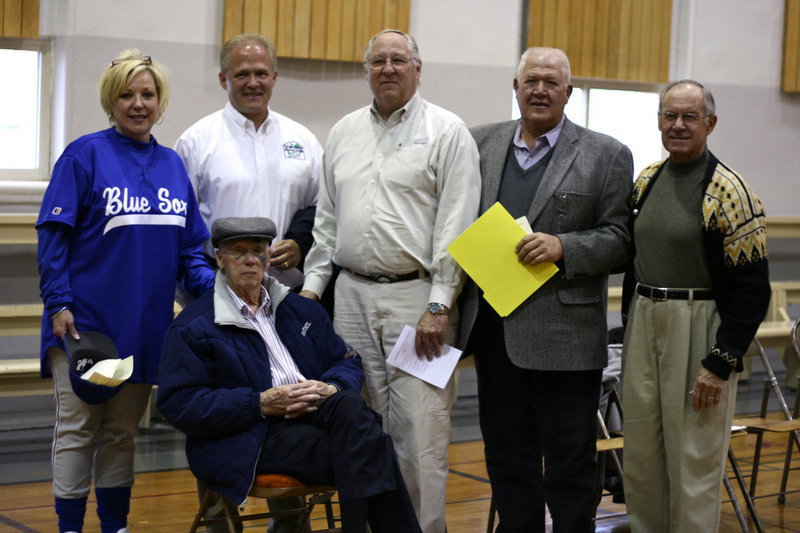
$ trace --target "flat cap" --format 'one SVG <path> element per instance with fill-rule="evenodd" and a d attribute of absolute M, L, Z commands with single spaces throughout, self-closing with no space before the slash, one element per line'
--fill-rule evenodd
<path fill-rule="evenodd" d="M 226 240 L 237 238 L 262 238 L 272 240 L 276 235 L 276 228 L 275 224 L 271 219 L 264 217 L 229 217 L 217 219 L 212 225 L 211 234 L 211 239 L 213 247 L 219 247 L 220 243 Z"/>

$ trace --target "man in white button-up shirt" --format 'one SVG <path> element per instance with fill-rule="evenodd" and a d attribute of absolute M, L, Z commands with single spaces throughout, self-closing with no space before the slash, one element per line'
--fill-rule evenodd
<path fill-rule="evenodd" d="M 449 419 L 454 399 L 454 383 L 441 390 L 386 364 L 387 357 L 405 324 L 416 326 L 417 354 L 430 359 L 439 355 L 442 344 L 454 342 L 458 318 L 451 312 L 465 276 L 445 249 L 476 217 L 480 191 L 478 152 L 468 129 L 457 116 L 422 99 L 417 91 L 422 65 L 414 38 L 395 30 L 384 30 L 370 40 L 365 51 L 365 74 L 375 99 L 372 104 L 347 115 L 332 128 L 326 150 L 324 172 L 314 229 L 315 243 L 306 260 L 306 280 L 302 294 L 314 298 L 320 296 L 330 280 L 334 264 L 343 268 L 336 282 L 334 324 L 337 332 L 361 353 L 371 407 L 384 416 L 384 427 L 394 440 L 403 474 L 424 533 L 445 532 L 445 492 L 448 467 Z"/>
<path fill-rule="evenodd" d="M 183 159 L 197 196 L 201 214 L 208 227 L 217 219 L 231 216 L 268 217 L 276 223 L 278 234 L 272 249 L 271 275 L 289 286 L 300 286 L 303 277 L 298 269 L 312 243 L 311 233 L 321 173 L 322 149 L 316 138 L 307 128 L 269 108 L 269 103 L 277 78 L 275 48 L 264 36 L 257 34 L 243 34 L 232 38 L 224 44 L 221 52 L 219 81 L 229 100 L 224 108 L 203 118 L 186 130 L 176 143 L 175 149 Z M 213 257 L 213 250 L 208 243 L 206 252 Z"/>

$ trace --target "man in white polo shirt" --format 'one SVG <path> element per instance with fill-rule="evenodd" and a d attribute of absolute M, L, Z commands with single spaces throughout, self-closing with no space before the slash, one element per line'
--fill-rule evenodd
<path fill-rule="evenodd" d="M 219 81 L 229 100 L 224 108 L 203 118 L 186 130 L 177 141 L 175 149 L 183 159 L 197 196 L 201 214 L 209 228 L 217 218 L 236 216 L 269 217 L 277 225 L 277 236 L 273 244 L 270 274 L 292 288 L 302 284 L 301 268 L 305 255 L 313 241 L 311 236 L 321 173 L 322 148 L 314 135 L 302 125 L 270 109 L 269 103 L 277 78 L 275 50 L 271 42 L 260 34 L 242 34 L 229 39 L 221 49 Z M 213 250 L 207 242 L 206 253 L 213 257 Z"/>

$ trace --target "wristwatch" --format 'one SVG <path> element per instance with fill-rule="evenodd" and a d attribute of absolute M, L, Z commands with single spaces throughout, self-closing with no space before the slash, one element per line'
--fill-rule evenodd
<path fill-rule="evenodd" d="M 431 314 L 436 315 L 448 315 L 450 309 L 445 305 L 441 303 L 436 302 L 432 302 L 428 304 L 427 309 Z"/>

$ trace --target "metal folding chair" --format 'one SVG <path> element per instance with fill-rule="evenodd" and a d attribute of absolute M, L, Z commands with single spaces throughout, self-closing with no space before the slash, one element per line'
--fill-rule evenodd
<path fill-rule="evenodd" d="M 765 379 L 761 405 L 758 416 L 752 417 L 743 417 L 734 419 L 733 424 L 746 427 L 748 432 L 756 435 L 753 458 L 753 465 L 750 477 L 749 495 L 754 499 L 777 496 L 779 505 L 785 503 L 785 495 L 800 492 L 800 489 L 787 490 L 789 471 L 800 469 L 791 467 L 792 454 L 795 447 L 800 451 L 800 421 L 797 417 L 800 404 L 800 394 L 795 402 L 793 412 L 789 409 L 768 358 L 758 339 L 754 339 L 746 355 L 759 357 L 767 375 Z M 783 434 L 787 436 L 787 449 L 785 457 L 780 489 L 776 492 L 760 495 L 756 494 L 758 477 L 762 455 L 763 441 L 765 433 Z M 780 409 L 780 418 L 773 418 L 768 416 L 769 397 L 772 392 Z M 792 326 L 793 344 L 798 345 L 798 320 Z M 796 348 L 796 352 L 800 358 L 800 352 Z"/>
<path fill-rule="evenodd" d="M 210 489 L 206 491 L 190 529 L 190 533 L 195 533 L 199 526 L 218 524 L 226 524 L 229 533 L 237 533 L 235 523 L 270 518 L 293 516 L 297 516 L 301 518 L 298 524 L 297 533 L 302 533 L 316 504 L 324 504 L 326 509 L 327 529 L 317 530 L 313 533 L 337 533 L 342 531 L 335 527 L 335 519 L 331 499 L 336 490 L 336 487 L 306 485 L 293 477 L 280 474 L 258 474 L 248 496 L 253 498 L 266 499 L 276 499 L 290 497 L 302 497 L 304 504 L 297 508 L 240 515 L 231 512 L 236 505 L 224 498 L 220 498 L 224 503 L 224 518 L 205 519 L 204 516 L 214 493 Z"/>

